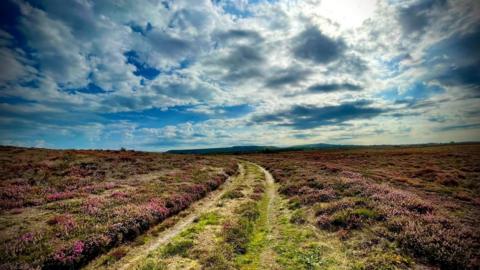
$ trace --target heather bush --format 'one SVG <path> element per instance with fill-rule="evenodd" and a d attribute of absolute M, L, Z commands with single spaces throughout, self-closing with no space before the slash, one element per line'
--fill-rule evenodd
<path fill-rule="evenodd" d="M 231 190 L 227 192 L 223 195 L 222 194 L 222 199 L 232 199 L 239 198 L 243 197 L 243 193 L 239 190 Z"/>
<path fill-rule="evenodd" d="M 55 231 L 57 232 L 57 237 L 68 236 L 71 232 L 77 228 L 77 223 L 72 215 L 68 214 L 64 214 L 62 215 L 57 215 L 48 220 L 47 223 L 48 224 L 55 227 Z"/>
<path fill-rule="evenodd" d="M 304 186 L 299 190 L 298 195 L 297 195 L 301 203 L 302 203 L 306 205 L 310 205 L 319 202 L 327 202 L 332 200 L 337 197 L 336 196 L 335 192 L 332 188 L 328 188 L 322 189 L 321 190 L 308 187 L 309 186 Z"/>
<path fill-rule="evenodd" d="M 480 237 L 475 231 L 450 224 L 444 224 L 445 220 L 438 222 L 431 222 L 436 217 L 431 217 L 427 219 L 396 219 L 390 224 L 390 228 L 396 238 L 403 247 L 413 254 L 440 265 L 444 269 L 478 269 L 480 266 L 478 259 L 480 255 Z"/>
<path fill-rule="evenodd" d="M 53 201 L 63 200 L 72 198 L 76 196 L 77 195 L 75 192 L 71 192 L 67 191 L 68 192 L 57 192 L 52 194 L 48 194 L 46 197 L 46 200 L 50 202 Z"/>
<path fill-rule="evenodd" d="M 337 211 L 360 206 L 367 206 L 367 202 L 365 199 L 357 197 L 344 197 L 342 199 L 328 203 L 322 203 L 314 205 L 313 210 L 314 208 L 315 214 L 315 215 L 330 214 L 331 214 Z"/>
<path fill-rule="evenodd" d="M 60 268 L 64 267 L 67 268 L 79 263 L 82 257 L 82 253 L 84 252 L 85 245 L 83 241 L 77 240 L 72 245 L 68 247 L 64 247 L 58 250 L 53 254 L 53 258 L 47 263 L 47 268 Z"/>
<path fill-rule="evenodd" d="M 105 200 L 101 198 L 95 197 L 89 197 L 83 202 L 82 209 L 85 214 L 93 216 L 101 212 L 103 206 L 105 202 Z"/>

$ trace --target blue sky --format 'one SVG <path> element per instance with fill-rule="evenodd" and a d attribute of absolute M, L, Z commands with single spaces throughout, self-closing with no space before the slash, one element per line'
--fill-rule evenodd
<path fill-rule="evenodd" d="M 397 144 L 480 140 L 480 2 L 472 0 L 400 0 L 396 1 L 350 0 L 219 0 L 109 1 L 4 0 L 0 5 L 0 144 L 57 148 L 126 148 L 154 151 L 171 149 L 241 145 L 288 145 L 318 143 L 366 144 Z"/>

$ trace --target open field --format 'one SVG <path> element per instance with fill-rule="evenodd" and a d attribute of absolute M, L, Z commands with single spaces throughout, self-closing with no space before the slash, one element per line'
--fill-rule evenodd
<path fill-rule="evenodd" d="M 3 147 L 0 152 L 1 164 L 0 207 L 1 269 L 41 268 L 46 269 L 78 268 L 95 269 L 407 269 L 478 269 L 480 261 L 480 197 L 480 144 L 420 147 L 391 147 L 237 155 L 182 155 L 118 151 L 67 151 Z"/>
<path fill-rule="evenodd" d="M 52 268 L 78 267 L 98 255 L 123 242 L 134 239 L 152 226 L 186 208 L 192 203 L 218 187 L 237 169 L 237 164 L 228 159 L 209 157 L 182 156 L 124 151 L 73 151 L 35 150 L 16 148 L 2 148 L 0 152 L 0 205 L 1 209 L 0 224 L 0 240 L 2 244 L 0 252 L 0 269 L 17 269 L 37 267 Z"/>
<path fill-rule="evenodd" d="M 402 148 L 402 147 L 333 151 L 292 152 L 272 155 L 255 155 L 245 157 L 269 169 L 280 186 L 280 193 L 290 199 L 290 207 L 296 211 L 295 222 L 314 224 L 319 230 L 330 233 L 331 237 L 340 239 L 350 261 L 354 262 L 353 269 L 395 269 L 423 267 L 422 264 L 436 266 L 445 269 L 478 269 L 480 256 L 480 201 L 479 197 L 480 171 L 480 145 L 452 145 L 448 146 Z"/>

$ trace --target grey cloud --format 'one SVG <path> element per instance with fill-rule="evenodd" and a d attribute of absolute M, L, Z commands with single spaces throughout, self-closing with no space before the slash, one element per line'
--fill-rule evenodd
<path fill-rule="evenodd" d="M 345 42 L 341 39 L 333 39 L 325 35 L 321 32 L 315 27 L 310 27 L 304 31 L 294 38 L 294 44 L 293 53 L 296 58 L 308 60 L 321 64 L 326 64 L 338 59 L 343 53 L 346 47 Z"/>
<path fill-rule="evenodd" d="M 163 82 L 153 85 L 152 88 L 156 93 L 172 98 L 176 99 L 180 99 L 184 101 L 199 100 L 203 101 L 211 99 L 215 93 L 216 90 L 210 85 L 208 83 L 195 81 L 189 81 L 185 80 L 173 80 L 170 82 Z"/>
<path fill-rule="evenodd" d="M 285 85 L 292 85 L 297 84 L 308 77 L 312 72 L 309 70 L 298 67 L 293 66 L 293 67 L 276 72 L 267 80 L 265 85 L 270 88 L 276 88 L 281 87 Z"/>
<path fill-rule="evenodd" d="M 334 65 L 330 66 L 328 70 L 329 74 L 340 73 L 344 73 L 349 74 L 353 76 L 360 76 L 362 75 L 369 69 L 368 64 L 365 60 L 360 57 L 356 55 L 350 54 L 346 54 Z"/>
<path fill-rule="evenodd" d="M 480 129 L 480 123 L 472 123 L 474 124 L 469 124 L 453 125 L 441 127 L 436 129 L 438 131 L 447 131 L 456 130 L 473 129 Z"/>
<path fill-rule="evenodd" d="M 431 79 L 437 80 L 447 86 L 466 86 L 480 91 L 480 52 L 478 49 L 478 44 L 480 44 L 480 30 L 474 30 L 462 35 L 460 34 L 456 34 L 439 42 L 428 49 L 428 53 L 427 57 L 432 58 L 437 55 L 441 55 L 445 57 L 433 61 L 430 65 L 436 65 L 444 67 L 442 71 L 437 71 L 431 75 Z"/>
<path fill-rule="evenodd" d="M 263 39 L 260 34 L 254 31 L 248 30 L 237 29 L 234 29 L 230 30 L 218 33 L 213 37 L 222 43 L 226 43 L 241 40 L 245 40 L 255 42 L 259 42 L 263 41 Z"/>
<path fill-rule="evenodd" d="M 149 41 L 153 48 L 157 49 L 157 52 L 166 57 L 171 58 L 176 58 L 180 57 L 185 56 L 190 49 L 192 49 L 191 42 L 171 35 L 167 33 L 157 29 L 152 29 L 154 30 L 148 32 L 146 36 L 147 40 Z"/>
<path fill-rule="evenodd" d="M 431 17 L 432 9 L 446 6 L 446 0 L 422 0 L 407 7 L 402 8 L 398 11 L 398 15 L 399 21 L 405 34 L 409 34 L 415 32 L 421 32 L 429 25 L 431 21 Z"/>
<path fill-rule="evenodd" d="M 312 105 L 296 105 L 286 110 L 274 113 L 256 116 L 251 120 L 255 123 L 271 123 L 282 126 L 288 126 L 298 130 L 330 125 L 341 125 L 350 120 L 361 119 L 369 119 L 388 111 L 387 109 L 377 108 L 368 106 L 372 103 L 369 101 L 361 100 L 337 105 L 320 107 Z"/>
<path fill-rule="evenodd" d="M 415 116 L 419 116 L 423 114 L 419 112 L 399 112 L 395 113 L 388 114 L 388 116 L 389 116 L 397 118 L 406 117 Z"/>
<path fill-rule="evenodd" d="M 229 71 L 228 72 L 224 79 L 229 81 L 233 81 L 252 78 L 261 76 L 262 72 L 261 68 L 266 60 L 257 48 L 242 45 L 232 50 L 228 55 L 228 56 L 215 63 L 215 64 L 225 68 Z"/>
<path fill-rule="evenodd" d="M 239 46 L 231 52 L 229 56 L 225 59 L 224 58 L 223 63 L 231 65 L 233 67 L 239 68 L 244 65 L 248 65 L 247 66 L 256 64 L 261 63 L 265 61 L 263 56 L 254 48 L 246 46 Z"/>
<path fill-rule="evenodd" d="M 349 91 L 358 91 L 363 89 L 361 86 L 349 83 L 326 83 L 324 84 L 316 84 L 309 87 L 307 89 L 308 92 L 319 93 L 327 93 L 346 90 Z"/>
<path fill-rule="evenodd" d="M 445 116 L 433 115 L 429 117 L 428 120 L 432 122 L 443 123 L 447 121 L 447 118 Z"/>
<path fill-rule="evenodd" d="M 470 87 L 476 90 L 480 90 L 480 61 L 473 65 L 466 66 L 455 68 L 450 68 L 444 73 L 435 78 L 444 84 L 453 86 L 457 85 L 461 85 Z"/>
<path fill-rule="evenodd" d="M 397 100 L 393 103 L 399 105 L 405 105 L 407 108 L 412 109 L 417 109 L 433 107 L 437 106 L 443 103 L 451 101 L 452 100 L 448 98 L 444 98 L 442 99 L 437 100 L 411 99 L 405 99 Z"/>

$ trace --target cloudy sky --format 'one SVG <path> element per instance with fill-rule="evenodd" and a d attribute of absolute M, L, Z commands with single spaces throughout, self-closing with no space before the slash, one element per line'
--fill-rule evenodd
<path fill-rule="evenodd" d="M 383 0 L 229 0 L 134 0 L 94 0 L 45 1 L 2 0 L 0 11 L 0 144 L 57 148 L 128 148 L 152 150 L 240 145 L 288 145 L 312 143 L 365 144 L 394 144 L 480 140 L 480 0 Z"/>

